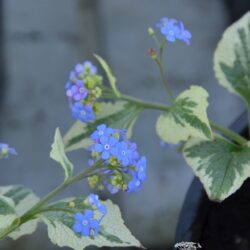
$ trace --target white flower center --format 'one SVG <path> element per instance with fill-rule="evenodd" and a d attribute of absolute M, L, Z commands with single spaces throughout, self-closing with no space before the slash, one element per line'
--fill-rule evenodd
<path fill-rule="evenodd" d="M 99 131 L 98 134 L 99 135 L 103 135 L 105 133 L 103 131 Z"/>
<path fill-rule="evenodd" d="M 107 144 L 106 143 L 104 147 L 106 151 L 107 150 L 110 149 L 110 146 Z"/>
<path fill-rule="evenodd" d="M 122 155 L 126 155 L 126 151 L 124 150 L 120 153 L 122 153 Z"/>
<path fill-rule="evenodd" d="M 85 88 L 81 87 L 80 89 L 79 87 L 79 92 L 82 93 L 86 92 L 85 91 Z"/>
<path fill-rule="evenodd" d="M 173 30 L 170 30 L 169 33 L 169 35 L 174 35 L 174 34 Z"/>
<path fill-rule="evenodd" d="M 140 181 L 138 179 L 135 184 L 137 187 L 140 186 Z"/>
<path fill-rule="evenodd" d="M 82 223 L 83 226 L 87 226 L 88 225 L 88 221 L 87 220 L 83 220 Z"/>
<path fill-rule="evenodd" d="M 83 116 L 87 115 L 86 114 L 86 111 L 83 110 L 79 113 Z"/>

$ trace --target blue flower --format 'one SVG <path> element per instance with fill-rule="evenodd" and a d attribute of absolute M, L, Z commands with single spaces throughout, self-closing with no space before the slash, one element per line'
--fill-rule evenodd
<path fill-rule="evenodd" d="M 84 99 L 86 98 L 88 94 L 88 90 L 85 87 L 82 81 L 81 80 L 77 80 L 77 81 L 74 85 L 70 86 L 71 87 L 67 89 L 66 94 L 69 98 L 75 101 L 79 101 Z"/>
<path fill-rule="evenodd" d="M 138 178 L 142 183 L 146 178 L 146 157 L 143 156 L 137 163 L 136 166 L 136 170 Z"/>
<path fill-rule="evenodd" d="M 118 143 L 116 148 L 115 155 L 119 161 L 120 161 L 123 166 L 128 166 L 132 157 L 132 150 L 129 149 L 129 145 L 125 141 L 121 141 L 123 142 Z"/>
<path fill-rule="evenodd" d="M 104 124 L 98 126 L 97 130 L 91 135 L 91 139 L 93 140 L 94 144 L 91 148 L 92 152 L 92 159 L 91 163 L 95 162 L 99 162 L 102 168 L 97 175 L 99 183 L 106 187 L 112 194 L 116 193 L 120 190 L 131 192 L 139 190 L 146 177 L 146 157 L 140 157 L 137 151 L 137 147 L 136 143 L 134 143 L 127 139 L 124 129 L 117 129 L 109 128 Z M 97 203 L 96 199 L 93 195 L 92 199 L 92 203 L 98 204 Z"/>
<path fill-rule="evenodd" d="M 187 30 L 185 28 L 183 22 L 180 22 L 180 32 L 178 36 L 178 39 L 182 40 L 188 45 L 190 45 L 190 39 L 192 38 L 192 34 Z"/>
<path fill-rule="evenodd" d="M 96 74 L 97 72 L 97 68 L 93 65 L 91 61 L 85 61 L 83 64 L 84 69 L 87 70 L 88 73 L 92 74 Z"/>
<path fill-rule="evenodd" d="M 65 85 L 65 89 L 66 91 L 71 88 L 72 84 L 70 81 L 67 81 Z"/>
<path fill-rule="evenodd" d="M 107 213 L 107 207 L 104 205 L 100 203 L 98 195 L 92 194 L 90 194 L 87 199 L 88 204 L 95 206 L 99 211 L 100 212 L 104 215 Z"/>
<path fill-rule="evenodd" d="M 76 64 L 74 69 L 74 73 L 75 73 L 77 77 L 82 78 L 84 73 L 84 68 L 83 64 L 79 64 L 81 63 L 77 64 Z"/>
<path fill-rule="evenodd" d="M 72 116 L 76 119 L 78 119 L 82 121 L 83 122 L 88 123 L 96 119 L 96 115 L 94 114 L 93 109 L 91 105 L 87 104 L 85 106 L 80 102 L 76 102 L 71 106 Z"/>
<path fill-rule="evenodd" d="M 94 212 L 91 210 L 85 210 L 83 215 L 81 212 L 76 213 L 74 217 L 75 218 L 75 222 L 72 229 L 75 233 L 79 233 L 83 236 L 90 236 L 92 235 L 97 236 L 99 231 L 99 221 L 93 218 L 94 216 Z"/>
<path fill-rule="evenodd" d="M 119 188 L 113 185 L 108 183 L 107 185 L 106 183 L 106 186 L 108 190 L 111 194 L 115 194 L 119 192 Z"/>
<path fill-rule="evenodd" d="M 17 155 L 17 153 L 15 149 L 16 148 L 12 148 L 8 146 L 10 145 L 4 143 L 0 143 L 0 159 L 3 158 L 3 159 L 7 159 L 9 156 L 10 155 Z"/>
<path fill-rule="evenodd" d="M 87 74 L 96 74 L 97 72 L 97 68 L 93 65 L 91 61 L 87 61 L 83 62 L 83 64 L 77 64 L 75 67 L 74 71 L 78 77 L 84 77 L 82 76 L 86 73 Z"/>
<path fill-rule="evenodd" d="M 109 137 L 107 136 L 103 136 L 101 137 L 100 138 L 100 143 L 96 143 L 94 146 L 94 148 L 95 152 L 100 153 L 101 153 L 101 157 L 104 161 L 105 160 L 109 159 L 111 155 L 114 155 L 114 151 L 117 149 L 115 147 L 118 142 L 117 138 L 113 136 Z"/>
<path fill-rule="evenodd" d="M 76 64 L 73 70 L 71 70 L 65 87 L 66 95 L 69 101 L 69 105 L 72 111 L 73 117 L 87 123 L 96 119 L 96 114 L 100 111 L 98 107 L 97 99 L 101 97 L 102 91 L 100 87 L 102 83 L 102 77 L 96 74 L 98 69 L 89 61 L 84 61 L 86 62 Z"/>
<path fill-rule="evenodd" d="M 69 77 L 69 81 L 72 83 L 75 83 L 78 79 L 76 74 L 75 71 L 70 71 Z"/>
<path fill-rule="evenodd" d="M 175 19 L 170 18 L 164 17 L 163 18 L 162 17 L 156 25 L 157 28 L 161 28 L 165 26 L 168 26 L 170 24 L 174 24 L 178 21 Z"/>
<path fill-rule="evenodd" d="M 189 31 L 185 29 L 183 22 L 180 22 L 175 19 L 164 17 L 156 24 L 156 27 L 160 29 L 160 31 L 165 37 L 167 41 L 171 42 L 175 42 L 177 39 L 184 42 L 189 45 L 190 44 L 190 40 L 192 36 L 190 32 Z"/>
<path fill-rule="evenodd" d="M 90 137 L 93 141 L 97 141 L 101 139 L 100 138 L 101 136 L 105 136 L 110 135 L 114 133 L 114 129 L 110 128 L 106 128 L 108 127 L 104 124 L 102 124 L 96 127 L 98 128 L 92 133 Z"/>
<path fill-rule="evenodd" d="M 132 179 L 128 182 L 128 187 L 127 192 L 131 192 L 138 191 L 140 190 L 143 182 L 145 181 L 146 177 L 146 159 L 145 157 L 141 157 L 141 159 L 137 162 L 136 166 L 136 170 L 131 172 Z"/>
<path fill-rule="evenodd" d="M 178 28 L 177 26 L 173 24 L 168 24 L 170 25 L 164 26 L 161 28 L 161 32 L 169 42 L 175 42 L 180 32 L 179 26 Z"/>

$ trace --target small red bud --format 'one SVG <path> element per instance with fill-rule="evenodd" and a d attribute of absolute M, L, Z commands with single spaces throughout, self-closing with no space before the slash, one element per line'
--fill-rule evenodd
<path fill-rule="evenodd" d="M 151 48 L 148 49 L 148 54 L 151 58 L 155 60 L 157 57 L 157 53 L 155 49 Z"/>

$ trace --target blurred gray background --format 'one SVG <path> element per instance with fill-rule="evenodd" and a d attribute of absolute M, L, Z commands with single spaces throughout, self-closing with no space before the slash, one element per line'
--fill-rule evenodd
<path fill-rule="evenodd" d="M 166 65 L 165 72 L 176 95 L 191 84 L 203 85 L 210 93 L 208 114 L 211 119 L 227 126 L 245 109 L 240 100 L 227 92 L 216 83 L 212 69 L 213 52 L 223 31 L 233 20 L 246 11 L 243 1 L 212 0 L 208 1 L 194 0 L 179 1 L 173 0 L 145 0 L 141 1 L 127 0 L 45 0 L 41 1 L 27 0 L 1 0 L 1 46 L 0 119 L 0 140 L 16 147 L 19 155 L 1 163 L 0 185 L 21 184 L 31 187 L 39 196 L 44 195 L 62 181 L 63 175 L 60 167 L 48 157 L 55 129 L 58 125 L 64 134 L 73 122 L 65 97 L 64 86 L 69 72 L 76 63 L 89 59 L 93 60 L 92 53 L 98 53 L 107 59 L 118 79 L 118 87 L 122 92 L 153 101 L 166 102 L 165 92 L 160 82 L 157 69 L 147 54 L 147 48 L 154 46 L 152 39 L 147 36 L 147 28 L 154 25 L 162 16 L 173 17 L 182 20 L 193 35 L 192 44 L 188 47 L 183 43 L 169 44 L 165 55 Z M 148 160 L 148 177 L 140 193 L 115 195 L 114 200 L 120 204 L 126 223 L 136 237 L 149 249 L 166 249 L 173 244 L 178 215 L 193 174 L 180 155 L 172 148 L 162 148 L 154 130 L 156 119 L 159 113 L 146 111 L 139 118 L 134 130 L 133 140 L 138 143 L 140 152 L 146 155 Z M 38 230 L 34 235 L 24 237 L 18 241 L 6 240 L 0 243 L 0 250 L 59 249 L 50 243 L 44 227 L 40 225 Z M 62 196 L 71 195 L 86 195 L 90 192 L 86 184 L 81 182 L 66 190 Z M 77 170 L 86 167 L 86 159 L 83 152 L 70 154 Z"/>

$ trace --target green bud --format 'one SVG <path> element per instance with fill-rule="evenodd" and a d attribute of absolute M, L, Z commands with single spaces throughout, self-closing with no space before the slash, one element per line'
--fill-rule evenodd
<path fill-rule="evenodd" d="M 68 203 L 69 208 L 75 208 L 76 206 L 75 202 L 71 201 L 70 203 L 69 201 L 69 205 Z"/>
<path fill-rule="evenodd" d="M 101 88 L 100 87 L 96 87 L 91 91 L 91 95 L 92 94 L 94 98 L 99 98 L 101 96 L 102 92 Z"/>
<path fill-rule="evenodd" d="M 93 106 L 94 113 L 99 113 L 101 110 L 101 104 L 96 102 L 95 103 L 94 101 Z"/>
<path fill-rule="evenodd" d="M 96 186 L 99 181 L 99 177 L 96 175 L 95 175 L 91 177 L 88 177 L 88 181 L 89 185 L 91 188 L 95 188 Z"/>
<path fill-rule="evenodd" d="M 111 181 L 111 183 L 112 185 L 117 187 L 120 188 L 122 187 L 123 183 L 123 181 L 122 176 L 118 175 L 117 175 L 113 177 Z"/>
<path fill-rule="evenodd" d="M 119 163 L 117 159 L 115 157 L 111 156 L 109 160 L 109 163 L 113 166 L 117 166 Z"/>
<path fill-rule="evenodd" d="M 90 75 L 86 77 L 84 83 L 85 83 L 85 87 L 89 90 L 93 88 L 94 87 L 96 83 L 94 79 L 90 76 Z"/>
<path fill-rule="evenodd" d="M 99 188 L 97 189 L 101 191 L 104 190 L 104 186 L 101 184 L 99 184 L 97 188 Z"/>
<path fill-rule="evenodd" d="M 155 32 L 153 28 L 149 27 L 148 30 L 148 35 L 150 36 L 154 36 L 155 34 Z"/>

